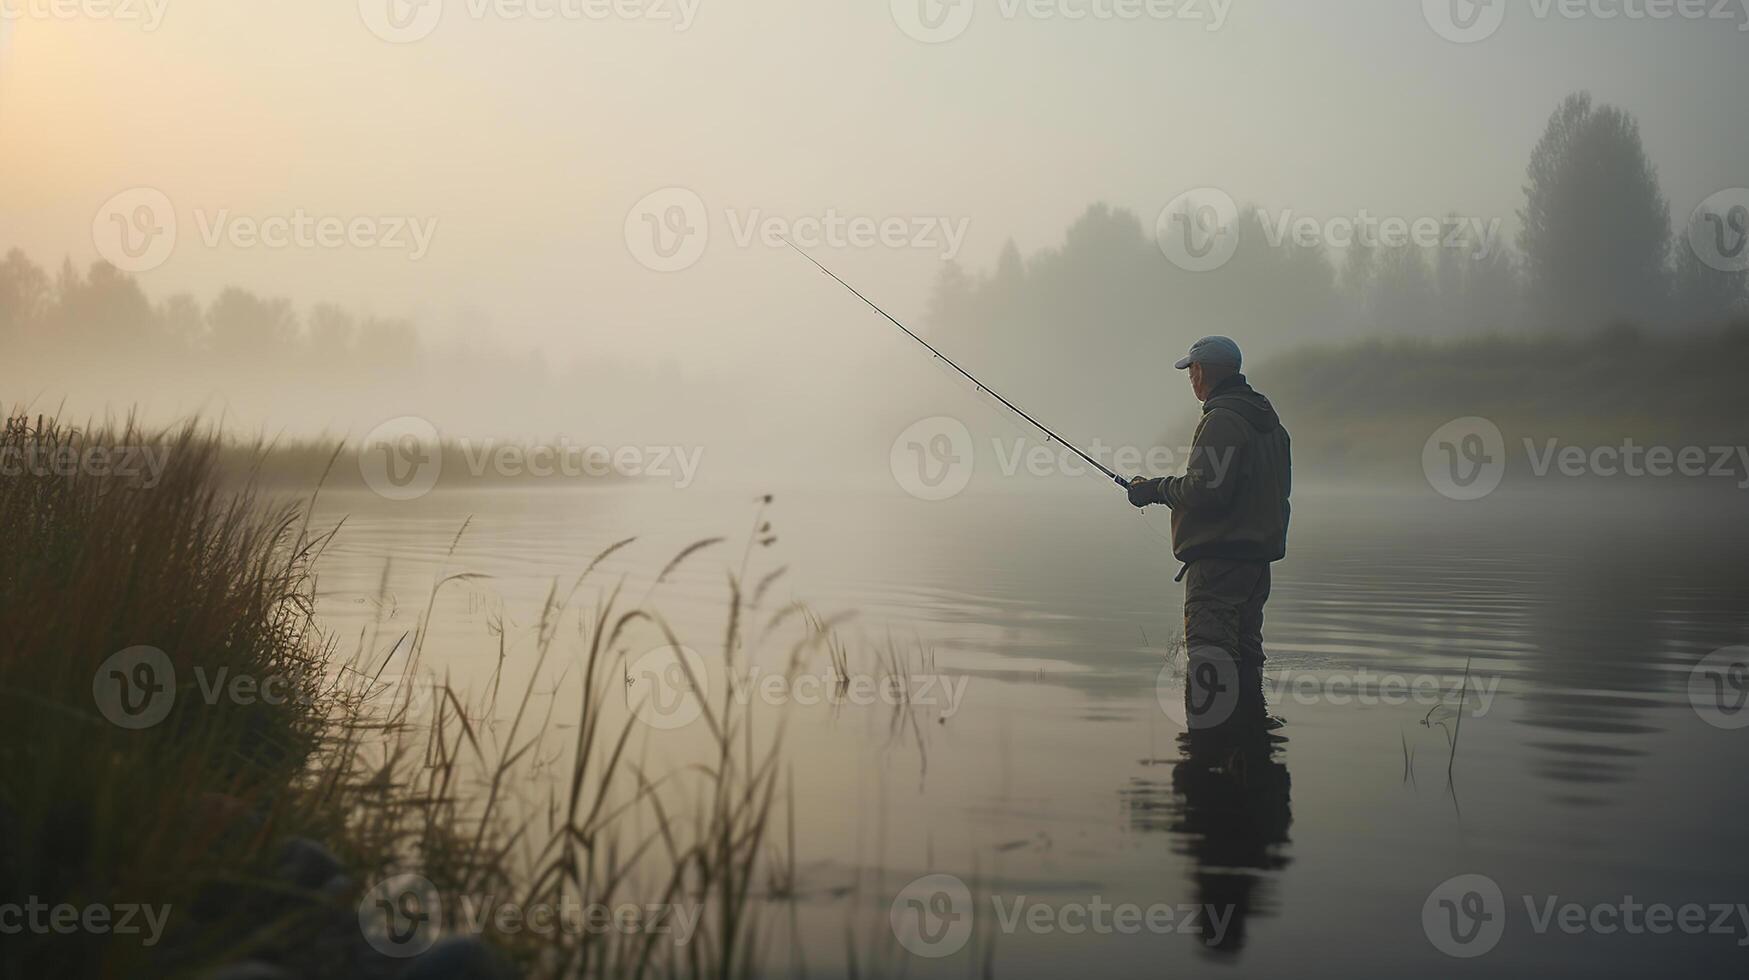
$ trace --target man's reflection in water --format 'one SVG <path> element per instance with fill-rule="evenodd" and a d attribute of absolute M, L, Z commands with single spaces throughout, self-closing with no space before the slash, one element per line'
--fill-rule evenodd
<path fill-rule="evenodd" d="M 1218 956 L 1235 954 L 1244 947 L 1251 915 L 1272 913 L 1270 873 L 1286 866 L 1291 819 L 1290 778 L 1284 759 L 1286 739 L 1275 731 L 1280 724 L 1269 716 L 1262 692 L 1261 669 L 1234 677 L 1231 659 L 1217 653 L 1217 671 L 1192 653 L 1186 685 L 1186 732 L 1178 737 L 1180 757 L 1173 765 L 1170 793 L 1158 783 L 1137 779 L 1125 794 L 1135 829 L 1167 832 L 1175 836 L 1174 851 L 1193 858 L 1191 902 L 1213 911 L 1197 916 L 1205 951 Z"/>

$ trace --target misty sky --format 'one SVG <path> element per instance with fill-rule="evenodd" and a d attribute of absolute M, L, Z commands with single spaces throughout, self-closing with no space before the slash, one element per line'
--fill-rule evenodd
<path fill-rule="evenodd" d="M 1095 199 L 1138 210 L 1146 224 L 1180 191 L 1215 184 L 1242 200 L 1314 215 L 1469 215 L 1505 218 L 1512 233 L 1528 154 L 1559 98 L 1582 87 L 1638 116 L 1678 225 L 1706 194 L 1749 183 L 1749 35 L 1741 9 L 1728 21 L 1535 18 L 1533 4 L 1514 4 L 1497 34 L 1479 44 L 1453 44 L 1431 29 L 1419 2 L 1255 0 L 1180 5 L 1188 20 L 1004 16 L 1005 0 L 977 0 L 965 32 L 947 43 L 921 44 L 899 27 L 911 2 L 646 0 L 640 19 L 532 18 L 452 0 L 427 38 L 389 44 L 365 26 L 378 1 L 113 0 L 140 20 L 53 17 L 55 0 L 0 0 L 14 15 L 0 33 L 0 248 L 19 246 L 43 263 L 94 260 L 93 216 L 117 192 L 146 185 L 166 193 L 180 221 L 175 254 L 140 279 L 154 298 L 189 290 L 208 300 L 223 284 L 418 320 L 435 334 L 572 353 L 604 350 L 703 370 L 758 363 L 855 362 L 866 342 L 840 327 L 858 311 L 792 254 L 734 242 L 738 222 L 757 216 L 843 215 L 964 222 L 963 264 L 986 269 L 1009 236 L 1028 251 L 1049 245 Z M 413 262 L 407 249 L 208 247 L 203 234 L 220 213 L 257 220 L 302 210 L 313 216 L 405 216 L 434 226 L 426 255 Z M 666 275 L 643 267 L 627 246 L 627 213 L 648 193 L 674 185 L 695 191 L 709 208 L 711 242 L 696 266 Z M 815 253 L 908 317 L 920 315 L 945 243 L 916 248 L 826 248 Z M 1110 9 L 1111 0 L 1065 0 L 1051 10 Z M 771 354 L 772 341 L 796 343 L 792 355 Z"/>

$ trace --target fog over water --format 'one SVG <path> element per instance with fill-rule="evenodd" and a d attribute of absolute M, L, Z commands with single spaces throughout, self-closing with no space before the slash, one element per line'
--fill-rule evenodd
<path fill-rule="evenodd" d="M 1309 216 L 1334 277 L 1346 259 L 1344 222 L 1461 220 L 1516 257 L 1528 157 L 1561 100 L 1580 89 L 1636 118 L 1679 244 L 1697 204 L 1745 181 L 1743 11 L 1734 20 L 1576 15 L 1518 7 L 1484 41 L 1457 44 L 1415 3 L 966 4 L 935 25 L 930 4 L 631 3 L 618 16 L 581 3 L 415 5 L 404 29 L 369 4 L 257 7 L 202 0 L 121 5 L 109 16 L 67 16 L 40 0 L 10 0 L 0 63 L 0 247 L 15 248 L 53 276 L 64 259 L 83 272 L 140 202 L 115 196 L 145 187 L 176 219 L 173 250 L 147 258 L 134 280 L 152 305 L 189 297 L 164 328 L 222 359 L 136 357 L 98 328 L 0 368 L 13 400 L 51 399 L 83 414 L 137 403 L 158 419 L 204 410 L 243 431 L 359 433 L 390 417 L 415 413 L 454 435 L 705 444 L 714 458 L 803 471 L 824 453 L 853 466 L 919 416 L 977 417 L 875 317 L 773 238 L 788 233 L 894 314 L 983 362 L 1010 395 L 1056 414 L 1083 439 L 1154 440 L 1174 417 L 1136 418 L 1177 390 L 1163 360 L 1199 335 L 1225 329 L 1256 357 L 1353 335 L 1443 336 L 1530 323 L 1422 322 L 1389 308 L 1373 320 L 1307 300 L 1295 281 L 1260 274 L 1231 287 L 1255 300 L 1244 314 L 1201 283 L 1152 248 L 1162 209 L 1189 190 L 1214 188 L 1264 215 L 1243 221 L 1248 246 Z M 1006 243 L 1027 258 L 1069 246 L 1095 203 L 1135 215 L 1142 275 L 1167 282 L 1158 298 L 1108 293 L 1114 251 L 1095 246 L 1057 276 L 1073 287 L 1038 326 L 1077 340 L 1066 346 L 931 314 L 938 281 L 952 263 L 974 276 L 997 274 Z M 233 287 L 286 308 L 241 313 L 229 342 L 201 314 Z M 352 330 L 378 320 L 377 341 L 321 348 L 323 303 Z M 655 236 L 707 227 L 670 272 Z M 300 337 L 315 345 L 294 359 L 282 349 Z"/>
<path fill-rule="evenodd" d="M 969 976 L 1551 976 L 1733 975 L 1749 942 L 1741 816 L 1749 802 L 1749 523 L 1749 0 L 303 0 L 0 0 L 0 526 L 0 633 L 0 932 L 14 891 L 74 902 L 137 890 L 180 909 L 164 951 L 40 930 L 13 949 L 107 975 L 446 977 L 442 958 L 504 952 L 530 975 Z M 706 914 L 693 945 L 457 927 L 458 900 L 527 888 L 534 899 L 617 896 Z M 194 698 L 189 678 L 212 667 L 241 682 L 290 671 L 304 699 Z M 1708 929 L 1647 927 L 1645 909 L 1707 909 Z M 1111 909 L 1169 917 L 1140 930 L 1099 924 Z"/>

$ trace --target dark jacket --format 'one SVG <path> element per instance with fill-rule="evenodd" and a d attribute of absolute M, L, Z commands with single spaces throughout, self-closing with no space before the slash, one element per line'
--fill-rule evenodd
<path fill-rule="evenodd" d="M 1160 497 L 1173 510 L 1172 525 L 1175 557 L 1187 563 L 1206 558 L 1271 562 L 1284 558 L 1290 514 L 1291 474 L 1291 440 L 1269 400 L 1251 387 L 1241 373 L 1220 382 L 1205 403 L 1185 476 L 1166 479 L 1160 486 Z"/>

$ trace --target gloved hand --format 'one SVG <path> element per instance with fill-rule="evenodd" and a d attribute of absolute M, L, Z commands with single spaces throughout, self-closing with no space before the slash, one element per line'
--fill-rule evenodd
<path fill-rule="evenodd" d="M 1137 508 L 1144 508 L 1152 504 L 1162 503 L 1161 490 L 1162 479 L 1149 480 L 1138 477 L 1133 480 L 1128 489 L 1128 495 L 1130 503 Z"/>

